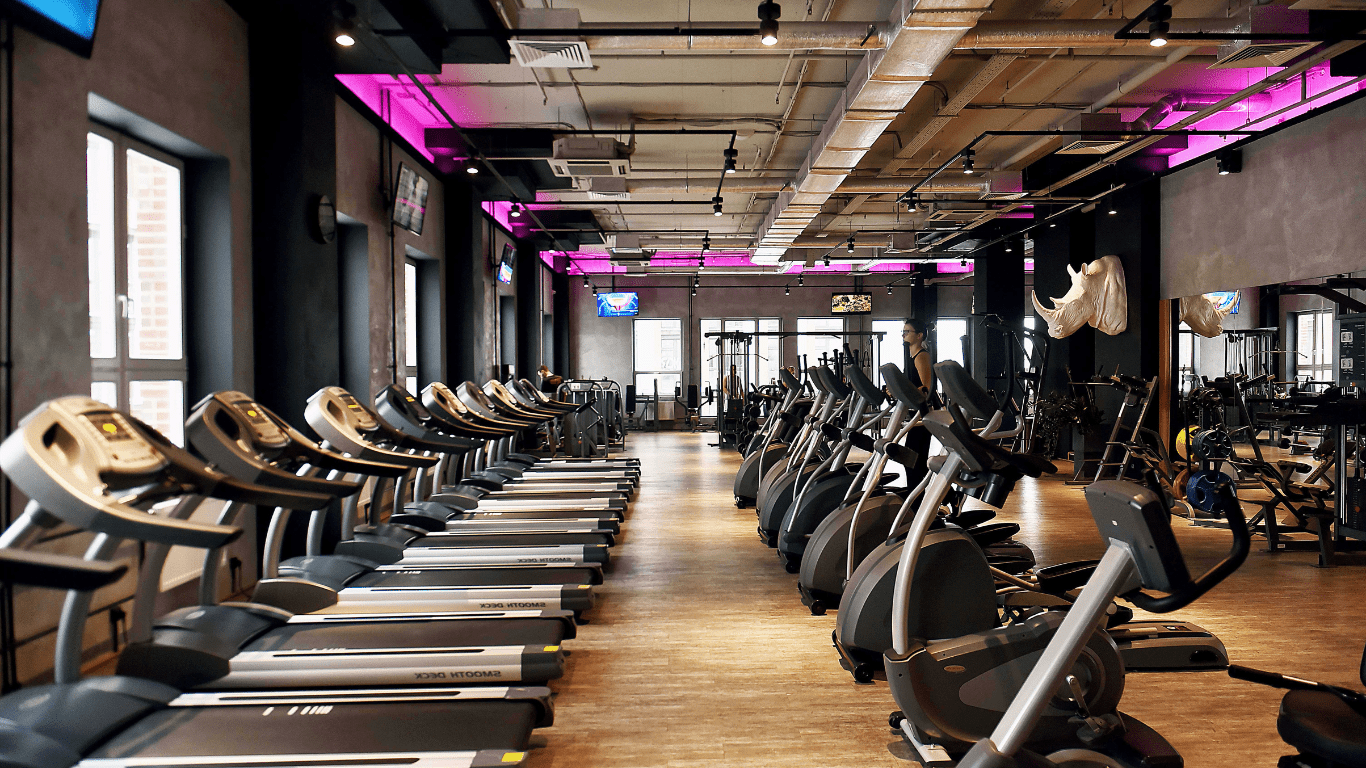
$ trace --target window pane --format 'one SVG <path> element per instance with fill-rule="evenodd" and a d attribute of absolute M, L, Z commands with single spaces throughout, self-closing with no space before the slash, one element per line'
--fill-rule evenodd
<path fill-rule="evenodd" d="M 681 385 L 681 373 L 637 373 L 635 379 L 638 395 L 646 395 L 653 396 L 655 392 L 654 385 L 658 380 L 658 394 L 662 401 L 672 401 L 675 393 L 675 388 Z"/>
<path fill-rule="evenodd" d="M 406 356 L 405 363 L 411 373 L 415 374 L 418 363 L 417 330 L 417 265 L 410 261 L 405 264 L 405 334 Z"/>
<path fill-rule="evenodd" d="M 91 385 L 91 398 L 116 408 L 118 407 L 118 396 L 117 385 L 115 382 L 103 381 L 94 381 Z"/>
<path fill-rule="evenodd" d="M 419 391 L 417 377 L 413 376 L 408 376 L 405 380 L 405 388 L 411 393 L 416 393 Z"/>
<path fill-rule="evenodd" d="M 870 378 L 880 387 L 883 382 L 880 366 L 890 363 L 895 364 L 899 369 L 904 367 L 904 344 L 902 340 L 904 320 L 873 320 L 870 328 L 874 332 L 881 332 L 885 334 L 880 341 L 874 336 L 874 342 L 877 346 L 877 358 L 868 362 L 874 366 Z"/>
<path fill-rule="evenodd" d="M 169 439 L 179 445 L 184 445 L 184 382 L 177 380 L 129 381 L 129 412 L 154 427 Z"/>
<path fill-rule="evenodd" d="M 681 335 L 681 321 L 676 319 L 639 319 L 634 321 L 634 333 L 635 367 L 636 371 L 651 371 L 680 372 L 682 344 Z"/>
<path fill-rule="evenodd" d="M 721 332 L 722 323 L 721 319 L 702 319 L 700 323 L 699 347 L 701 359 L 699 389 L 699 400 L 705 403 L 705 395 L 708 385 L 714 390 L 719 386 L 718 349 L 715 338 L 708 338 L 705 334 Z M 700 416 L 712 417 L 716 415 L 716 402 L 702 405 Z"/>
<path fill-rule="evenodd" d="M 937 362 L 953 360 L 962 365 L 966 365 L 963 353 L 963 339 L 968 333 L 968 324 L 966 318 L 942 318 L 937 321 L 934 331 L 934 347 L 932 351 L 933 359 Z"/>
<path fill-rule="evenodd" d="M 181 179 L 177 168 L 132 150 L 127 151 L 128 254 L 128 294 L 131 301 L 129 325 L 129 357 L 136 359 L 179 359 L 183 357 L 182 298 Z"/>
<path fill-rule="evenodd" d="M 90 344 L 92 358 L 113 358 L 117 353 L 116 345 L 115 226 L 115 213 L 114 146 L 111 140 L 90 132 L 87 137 L 87 178 Z"/>
<path fill-rule="evenodd" d="M 742 320 L 723 320 L 723 332 L 740 332 L 752 334 L 757 330 L 757 321 L 752 319 Z M 757 360 L 754 354 L 757 350 L 757 339 L 751 339 L 748 361 L 748 377 L 750 382 L 756 384 L 755 379 L 757 372 Z M 737 374 L 744 378 L 744 372 L 737 369 Z"/>
<path fill-rule="evenodd" d="M 799 363 L 803 368 L 818 365 L 822 355 L 832 356 L 837 351 L 842 350 L 843 342 L 844 318 L 798 318 L 798 331 L 802 333 L 821 332 L 832 332 L 836 335 L 803 335 L 798 337 L 798 345 Z"/>
<path fill-rule="evenodd" d="M 776 383 L 782 362 L 782 338 L 778 336 L 765 336 L 759 338 L 756 345 L 758 353 L 758 374 L 755 385 L 763 385 Z M 759 332 L 781 332 L 781 320 L 777 318 L 768 318 L 759 320 Z"/>

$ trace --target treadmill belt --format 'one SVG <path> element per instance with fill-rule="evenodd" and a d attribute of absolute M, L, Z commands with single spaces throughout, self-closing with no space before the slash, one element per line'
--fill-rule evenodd
<path fill-rule="evenodd" d="M 472 568 L 468 569 L 417 569 L 406 571 L 370 571 L 346 583 L 346 587 L 483 586 L 522 585 L 589 585 L 593 583 L 592 573 L 588 569 L 562 568 L 551 569 L 509 568 Z"/>
<path fill-rule="evenodd" d="M 243 648 L 244 651 L 263 651 L 333 649 L 382 649 L 483 646 L 559 645 L 564 637 L 564 623 L 556 619 L 459 619 L 429 621 L 320 624 L 287 624 L 275 629 Z"/>
<path fill-rule="evenodd" d="M 465 534 L 446 537 L 427 537 L 419 539 L 413 543 L 412 548 L 439 548 L 462 547 L 509 546 L 586 545 L 602 545 L 608 543 L 606 536 L 602 534 L 582 533 L 550 533 L 546 534 Z"/>
<path fill-rule="evenodd" d="M 262 706 L 172 707 L 155 712 L 87 756 L 93 758 L 113 758 L 233 755 L 297 755 L 315 753 L 419 752 L 488 749 L 524 750 L 537 713 L 535 703 L 524 701 L 425 701 L 393 703 L 356 703 Z"/>

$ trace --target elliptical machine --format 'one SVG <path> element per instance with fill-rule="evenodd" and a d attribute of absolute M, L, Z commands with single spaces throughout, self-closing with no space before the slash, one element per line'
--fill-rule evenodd
<path fill-rule="evenodd" d="M 867 463 L 855 466 L 846 463 L 851 447 L 857 444 L 870 446 L 872 442 L 862 431 L 873 428 L 894 408 L 890 404 L 865 422 L 861 422 L 867 410 L 880 406 L 885 397 L 857 366 L 846 367 L 846 378 L 856 397 L 843 428 L 830 424 L 822 425 L 823 436 L 834 444 L 831 454 L 815 470 L 783 517 L 777 544 L 779 558 L 789 573 L 798 573 L 811 535 L 815 528 L 835 510 L 849 502 L 860 480 L 872 477 Z M 897 478 L 895 474 L 885 476 L 880 472 L 870 488 Z"/>
<path fill-rule="evenodd" d="M 803 387 L 800 381 L 786 369 L 780 369 L 780 381 L 786 392 L 781 405 L 771 410 L 762 430 L 755 438 L 760 444 L 748 453 L 737 472 L 733 487 L 736 506 L 742 508 L 755 503 L 763 473 L 785 457 L 793 437 L 800 429 L 802 420 L 811 409 L 812 401 L 801 397 Z"/>
<path fill-rule="evenodd" d="M 814 477 L 820 463 L 832 454 L 823 430 L 825 425 L 832 424 L 854 404 L 851 398 L 852 390 L 840 380 L 828 366 L 811 368 L 812 380 L 823 397 L 820 408 L 814 417 L 809 417 L 802 433 L 787 456 L 787 461 L 766 472 L 756 503 L 759 536 L 769 547 L 776 547 L 778 534 L 783 518 L 803 486 Z"/>

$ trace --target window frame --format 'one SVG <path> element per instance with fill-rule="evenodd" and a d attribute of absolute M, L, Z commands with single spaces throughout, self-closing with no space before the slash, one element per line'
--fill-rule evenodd
<path fill-rule="evenodd" d="M 663 376 L 677 376 L 679 382 L 678 387 L 683 385 L 683 364 L 686 351 L 684 324 L 682 318 L 658 317 L 632 317 L 631 336 L 632 368 L 631 384 L 637 386 L 637 393 L 642 396 L 647 394 L 653 397 L 654 391 L 646 392 L 639 389 L 639 377 L 642 375 L 658 377 Z M 672 322 L 677 324 L 679 339 L 678 369 L 640 369 L 636 330 L 640 322 L 668 323 Z M 674 394 L 672 390 L 666 391 L 660 390 L 660 399 L 672 402 Z"/>
<path fill-rule="evenodd" d="M 1312 381 L 1330 384 L 1336 384 L 1339 375 L 1336 351 L 1337 346 L 1335 312 L 1331 309 L 1320 308 L 1294 312 L 1295 330 L 1295 379 L 1308 375 Z M 1315 340 L 1315 347 L 1310 350 L 1300 349 L 1300 325 L 1306 318 L 1310 318 L 1314 325 L 1311 334 Z M 1321 359 L 1315 360 L 1316 353 L 1321 353 Z M 1302 355 L 1312 362 L 1302 362 Z"/>
<path fill-rule="evenodd" d="M 132 382 L 157 381 L 179 381 L 182 393 L 180 421 L 182 425 L 188 410 L 190 335 L 187 301 L 188 237 L 185 161 L 116 130 L 96 123 L 89 123 L 86 134 L 95 134 L 113 143 L 114 223 L 113 243 L 114 247 L 115 355 L 109 358 L 90 357 L 92 383 L 109 382 L 117 386 L 118 408 L 127 411 L 133 406 L 130 395 Z M 130 258 L 128 154 L 130 150 L 175 168 L 179 174 L 179 319 L 181 356 L 177 359 L 133 358 L 131 354 L 129 296 L 129 262 Z M 87 240 L 87 270 L 90 262 L 89 244 Z M 86 193 L 89 199 L 88 159 Z"/>

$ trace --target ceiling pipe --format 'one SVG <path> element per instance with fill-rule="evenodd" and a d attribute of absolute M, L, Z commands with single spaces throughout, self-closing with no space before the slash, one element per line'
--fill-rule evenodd
<path fill-rule="evenodd" d="M 1198 48 L 1191 46 L 1184 46 L 1172 50 L 1164 59 L 1145 68 L 1093 103 L 1085 112 L 1099 112 L 1152 78 L 1193 53 Z M 1046 137 L 1029 144 L 995 166 L 999 168 L 1008 169 L 1044 150 L 1059 139 Z"/>
<path fill-rule="evenodd" d="M 645 179 L 639 178 L 627 178 L 627 190 L 632 193 L 665 193 L 710 192 L 708 180 L 698 180 L 662 178 Z M 861 194 L 901 194 L 918 179 L 902 177 L 876 178 L 850 177 L 839 187 L 840 193 Z M 778 193 L 789 187 L 791 182 L 782 178 L 743 178 L 729 177 L 725 183 L 725 191 L 740 193 Z M 937 182 L 921 187 L 923 193 L 958 194 L 988 193 L 991 189 L 991 183 L 986 176 L 972 179 Z"/>
<path fill-rule="evenodd" d="M 1015 21 L 1003 20 L 981 21 L 964 35 L 955 48 L 959 50 L 967 49 L 1112 48 L 1135 46 L 1151 47 L 1147 40 L 1116 40 L 1115 35 L 1123 27 L 1123 22 L 1102 20 L 1053 19 L 1049 20 Z M 1208 18 L 1204 19 L 1171 19 L 1171 33 L 1226 35 L 1239 31 L 1239 19 Z"/>
<path fill-rule="evenodd" d="M 1171 93 L 1164 96 L 1145 110 L 1141 115 L 1128 125 L 1132 130 L 1143 131 L 1154 129 L 1164 119 L 1174 112 L 1189 112 L 1213 106 L 1226 98 L 1228 94 L 1191 93 L 1193 94 Z M 1249 98 L 1247 107 L 1262 106 L 1270 103 L 1270 96 L 1266 94 L 1260 94 Z"/>
<path fill-rule="evenodd" d="M 688 25 L 661 23 L 583 23 L 577 29 L 592 52 L 607 51 L 784 50 L 878 50 L 886 47 L 888 34 L 886 25 L 864 22 L 782 22 L 776 45 L 766 46 L 761 43 L 750 22 L 695 22 L 694 26 L 707 28 L 708 33 L 733 27 L 735 35 L 651 35 L 652 30 L 665 32 Z M 608 32 L 636 30 L 638 34 L 594 34 L 595 28 Z M 535 30 L 524 30 L 522 34 L 533 35 Z"/>

